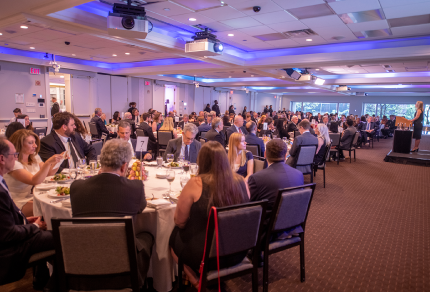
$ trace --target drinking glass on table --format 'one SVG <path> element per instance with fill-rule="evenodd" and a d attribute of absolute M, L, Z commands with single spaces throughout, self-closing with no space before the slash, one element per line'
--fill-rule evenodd
<path fill-rule="evenodd" d="M 190 166 L 190 162 L 185 160 L 184 160 L 182 164 L 182 167 L 185 174 L 187 174 L 188 170 L 189 172 Z"/>
<path fill-rule="evenodd" d="M 287 137 L 283 137 L 282 139 L 284 143 L 287 143 Z"/>
<path fill-rule="evenodd" d="M 101 167 L 100 160 L 101 155 L 97 155 L 97 166 L 98 168 Z"/>
<path fill-rule="evenodd" d="M 274 140 L 275 139 L 277 138 L 277 135 L 272 135 Z"/>
<path fill-rule="evenodd" d="M 177 161 L 182 168 L 184 161 L 185 158 L 184 155 L 180 154 Z M 178 174 L 183 174 L 184 172 L 182 169 L 181 172 Z"/>
<path fill-rule="evenodd" d="M 81 157 L 78 161 L 78 168 L 81 173 L 82 178 L 84 174 L 84 169 L 86 166 L 86 159 L 82 158 Z"/>
<path fill-rule="evenodd" d="M 96 174 L 97 173 L 96 168 L 97 170 L 97 161 L 95 160 L 90 160 L 90 169 L 92 174 Z"/>
<path fill-rule="evenodd" d="M 71 179 L 76 180 L 78 176 L 78 170 L 76 168 L 73 168 L 69 169 L 69 175 Z"/>
<path fill-rule="evenodd" d="M 174 154 L 167 154 L 166 157 L 167 162 L 170 163 L 174 161 Z"/>
<path fill-rule="evenodd" d="M 167 170 L 166 173 L 166 178 L 169 183 L 169 191 L 165 196 L 164 198 L 166 199 L 170 198 L 170 196 L 172 192 L 171 188 L 171 184 L 175 179 L 175 171 L 173 170 Z"/>
<path fill-rule="evenodd" d="M 180 182 L 182 189 L 183 189 L 188 182 L 190 178 L 187 176 L 181 176 L 180 178 Z"/>
<path fill-rule="evenodd" d="M 159 156 L 156 158 L 157 164 L 158 167 L 162 167 L 163 161 L 163 157 L 161 156 Z"/>
<path fill-rule="evenodd" d="M 189 169 L 190 171 L 190 177 L 194 177 L 197 176 L 198 172 L 198 167 L 197 163 L 190 163 Z"/>

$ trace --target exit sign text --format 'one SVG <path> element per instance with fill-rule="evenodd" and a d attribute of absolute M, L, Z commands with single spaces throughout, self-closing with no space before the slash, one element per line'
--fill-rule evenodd
<path fill-rule="evenodd" d="M 30 68 L 30 74 L 39 75 L 40 73 L 40 69 L 38 68 Z"/>

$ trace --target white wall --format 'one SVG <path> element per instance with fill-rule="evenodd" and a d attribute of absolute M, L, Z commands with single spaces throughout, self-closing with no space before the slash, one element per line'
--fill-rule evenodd
<path fill-rule="evenodd" d="M 280 96 L 276 95 L 276 98 L 275 100 L 275 95 L 271 94 L 264 93 L 258 92 L 257 94 L 256 103 L 256 107 L 255 111 L 260 112 L 262 112 L 264 109 L 266 105 L 272 105 L 273 110 L 278 110 L 277 105 L 278 104 L 277 101 Z"/>

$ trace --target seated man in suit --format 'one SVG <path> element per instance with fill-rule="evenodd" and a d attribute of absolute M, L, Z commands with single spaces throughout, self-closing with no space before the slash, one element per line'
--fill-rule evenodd
<path fill-rule="evenodd" d="M 243 125 L 243 117 L 238 115 L 234 118 L 234 123 L 231 127 L 227 129 L 227 139 L 226 143 L 228 143 L 230 135 L 233 133 L 237 132 L 241 133 L 245 135 L 248 134 L 248 133 L 244 126 Z"/>
<path fill-rule="evenodd" d="M 224 148 L 225 146 L 225 137 L 223 133 L 222 134 L 223 126 L 223 122 L 221 118 L 215 118 L 212 122 L 212 129 L 210 129 L 207 133 L 205 137 L 207 141 L 216 141 L 220 143 Z"/>
<path fill-rule="evenodd" d="M 209 114 L 207 117 L 207 122 L 205 123 L 203 118 L 203 121 L 198 128 L 199 132 L 199 133 L 204 132 L 208 132 L 211 128 L 212 118 Z M 200 124 L 200 122 L 201 120 L 199 116 L 198 120 Z"/>
<path fill-rule="evenodd" d="M 357 130 L 356 129 L 353 125 L 353 120 L 351 119 L 347 119 L 346 123 L 348 128 L 342 132 L 340 140 L 340 145 L 335 149 L 338 149 L 339 153 L 339 158 L 342 160 L 346 159 L 344 155 L 342 150 L 349 149 L 352 140 L 353 140 Z M 336 160 L 335 154 L 332 160 Z"/>
<path fill-rule="evenodd" d="M 118 138 L 128 142 L 132 150 L 133 155 L 132 156 L 137 158 L 140 159 L 141 154 L 144 160 L 152 160 L 153 157 L 151 153 L 145 152 L 135 151 L 136 147 L 137 139 L 134 139 L 130 138 L 131 132 L 131 128 L 130 124 L 126 121 L 120 121 L 118 127 Z"/>
<path fill-rule="evenodd" d="M 184 160 L 192 163 L 196 163 L 199 152 L 201 148 L 201 143 L 195 140 L 195 136 L 196 136 L 198 132 L 198 127 L 191 123 L 185 125 L 182 136 L 175 139 L 169 140 L 166 150 L 164 154 L 164 160 L 166 160 L 166 154 L 174 154 L 174 161 L 176 161 L 180 155 L 184 157 Z"/>
<path fill-rule="evenodd" d="M 299 120 L 297 116 L 293 116 L 291 119 L 291 122 L 288 123 L 287 128 L 287 133 L 292 132 L 298 131 L 297 124 L 298 124 L 298 120 Z"/>
<path fill-rule="evenodd" d="M 268 163 L 268 167 L 251 175 L 248 180 L 248 184 L 250 193 L 250 201 L 258 201 L 268 199 L 266 216 L 263 228 L 267 228 L 273 208 L 278 194 L 278 190 L 285 188 L 299 186 L 304 184 L 303 174 L 299 171 L 291 167 L 284 163 L 287 152 L 287 145 L 280 139 L 273 139 L 267 143 L 266 154 L 266 158 Z M 294 233 L 300 232 L 303 230 L 296 230 L 293 228 L 287 236 Z"/>
<path fill-rule="evenodd" d="M 132 216 L 134 218 L 144 210 L 147 204 L 145 197 L 144 186 L 141 180 L 130 180 L 125 177 L 129 163 L 132 157 L 132 152 L 128 142 L 121 139 L 112 139 L 106 143 L 102 149 L 100 160 L 101 168 L 101 173 L 86 180 L 77 180 L 71 184 L 70 191 L 70 197 L 73 217 L 115 217 Z M 147 232 L 136 233 L 136 245 L 139 275 L 139 284 L 143 285 L 149 266 L 154 240 L 153 236 Z M 95 279 L 88 279 L 80 278 L 79 281 L 80 286 L 78 290 L 90 290 L 87 285 L 94 284 Z M 119 288 L 129 281 L 125 282 L 122 276 L 116 276 L 115 279 L 110 278 L 110 283 L 118 283 Z M 104 290 L 108 287 L 103 287 L 103 277 L 98 281 L 98 289 Z"/>
<path fill-rule="evenodd" d="M 372 116 L 368 116 L 367 118 L 367 122 L 362 125 L 361 131 L 363 140 L 362 141 L 367 145 L 369 144 L 368 139 L 373 136 L 376 132 L 376 126 L 374 122 L 373 123 L 373 118 Z"/>
<path fill-rule="evenodd" d="M 97 158 L 96 150 L 90 145 L 84 141 L 79 133 L 75 133 L 75 128 L 76 130 L 74 116 L 67 112 L 60 112 L 55 115 L 52 120 L 53 125 L 53 129 L 50 134 L 41 139 L 39 155 L 44 162 L 52 156 L 56 154 L 60 154 L 67 150 L 68 154 L 68 158 L 60 166 L 58 172 L 60 172 L 65 168 L 76 168 L 78 160 L 81 158 L 86 158 L 87 162 L 91 160 L 96 160 Z"/>
<path fill-rule="evenodd" d="M 299 145 L 314 145 L 318 146 L 318 138 L 311 134 L 309 130 L 310 130 L 310 124 L 308 120 L 305 119 L 299 123 L 298 127 L 301 135 L 295 138 L 292 146 L 289 152 L 290 156 L 287 161 L 286 163 L 292 167 L 296 167 L 297 162 L 299 154 L 298 152 L 299 148 Z M 304 173 L 310 172 L 310 167 L 300 167 L 299 170 L 300 170 Z"/>
<path fill-rule="evenodd" d="M 256 144 L 260 146 L 260 156 L 263 157 L 264 157 L 265 151 L 265 146 L 263 140 L 259 138 L 256 136 L 257 128 L 256 123 L 255 123 L 252 121 L 251 121 L 247 123 L 246 126 L 248 133 L 245 137 L 245 140 L 246 144 Z"/>
<path fill-rule="evenodd" d="M 150 152 L 155 153 L 157 149 L 157 141 L 153 133 L 152 128 L 148 123 L 150 119 L 150 114 L 146 113 L 145 113 L 143 114 L 142 115 L 142 121 L 139 127 L 139 129 L 143 130 L 145 136 L 149 137 L 148 144 L 148 149 L 146 149 Z"/>
<path fill-rule="evenodd" d="M 95 124 L 97 129 L 98 135 L 97 139 L 101 139 L 102 135 L 102 133 L 105 133 L 108 137 L 108 138 L 112 137 L 116 137 L 115 133 L 108 131 L 105 125 L 103 120 L 100 118 L 103 113 L 101 109 L 100 108 L 96 108 L 95 111 L 95 115 L 91 120 L 90 122 Z"/>
<path fill-rule="evenodd" d="M 183 116 L 183 120 L 178 123 L 178 126 L 182 129 L 184 129 L 184 126 L 188 124 L 189 122 L 189 116 L 188 114 L 184 114 Z"/>
<path fill-rule="evenodd" d="M 0 218 L 2 222 L 0 226 L 0 285 L 17 281 L 23 277 L 27 269 L 27 264 L 29 259 L 33 254 L 54 249 L 54 241 L 51 231 L 46 231 L 46 223 L 39 217 L 25 217 L 15 204 L 10 195 L 8 187 L 3 177 L 7 173 L 13 170 L 18 154 L 13 144 L 4 138 L 0 138 Z M 45 262 L 36 268 L 36 272 L 34 276 L 33 285 L 35 289 L 42 290 L 49 278 L 49 272 Z"/>
<path fill-rule="evenodd" d="M 130 124 L 131 128 L 131 138 L 136 139 L 136 126 L 135 119 L 133 119 L 133 115 L 128 112 L 127 111 L 124 115 L 124 121 L 128 122 Z"/>

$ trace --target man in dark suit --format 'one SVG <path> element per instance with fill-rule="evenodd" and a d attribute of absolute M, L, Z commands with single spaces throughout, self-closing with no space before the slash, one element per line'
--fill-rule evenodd
<path fill-rule="evenodd" d="M 216 116 L 219 117 L 220 115 L 220 110 L 218 105 L 218 101 L 216 100 L 214 100 L 214 105 L 212 107 L 212 111 L 215 111 L 216 112 Z"/>
<path fill-rule="evenodd" d="M 292 146 L 289 152 L 290 156 L 287 161 L 286 163 L 292 167 L 296 167 L 298 156 L 299 145 L 314 145 L 318 146 L 318 138 L 313 135 L 309 132 L 310 128 L 310 124 L 308 120 L 304 120 L 299 123 L 298 127 L 301 135 L 295 138 Z M 303 173 L 310 172 L 310 168 L 308 167 L 300 167 L 300 169 Z"/>
<path fill-rule="evenodd" d="M 98 138 L 99 140 L 102 136 L 102 133 L 105 133 L 108 137 L 112 137 L 114 133 L 107 130 L 107 129 L 102 119 L 100 118 L 103 113 L 101 109 L 100 108 L 96 108 L 95 111 L 95 116 L 92 118 L 90 122 L 95 124 L 97 129 L 98 134 Z"/>
<path fill-rule="evenodd" d="M 59 166 L 58 172 L 61 172 L 65 168 L 76 168 L 79 158 L 87 158 L 87 161 L 92 160 L 96 160 L 97 158 L 96 150 L 90 145 L 83 140 L 79 133 L 73 132 L 76 129 L 74 117 L 68 112 L 62 112 L 57 114 L 56 114 L 52 121 L 53 125 L 53 129 L 50 134 L 41 139 L 41 143 L 39 155 L 43 161 L 45 161 L 55 154 L 61 154 L 66 150 L 68 154 L 68 159 L 65 159 L 63 163 Z"/>
<path fill-rule="evenodd" d="M 52 108 L 51 109 L 51 117 L 53 117 L 56 113 L 60 112 L 60 108 L 56 97 L 52 97 L 51 100 L 53 104 Z"/>
<path fill-rule="evenodd" d="M 376 131 L 376 126 L 374 122 L 373 123 L 373 118 L 372 116 L 368 116 L 367 118 L 367 122 L 363 124 L 361 131 L 363 139 L 363 140 L 367 146 L 369 144 L 368 139 L 368 138 L 373 137 Z"/>
<path fill-rule="evenodd" d="M 251 120 L 257 124 L 258 124 L 258 113 L 257 112 L 253 112 L 252 117 L 251 115 Z"/>
<path fill-rule="evenodd" d="M 39 217 L 26 217 L 18 208 L 13 201 L 3 176 L 7 173 L 13 170 L 18 154 L 13 144 L 8 141 L 4 138 L 0 138 L 0 218 L 1 222 L 0 227 L 0 285 L 17 281 L 23 277 L 27 269 L 27 264 L 29 259 L 33 254 L 54 249 L 54 241 L 51 231 L 46 231 L 46 223 Z M 36 268 L 37 273 L 33 282 L 33 287 L 42 290 L 50 276 L 45 262 Z M 44 279 L 41 278 L 44 272 Z"/>
<path fill-rule="evenodd" d="M 245 135 L 249 133 L 243 125 L 243 117 L 238 115 L 234 118 L 234 123 L 231 127 L 227 129 L 227 140 L 226 142 L 228 143 L 230 135 L 233 133 L 237 132 L 241 133 Z"/>
<path fill-rule="evenodd" d="M 293 116 L 291 119 L 291 122 L 288 123 L 287 128 L 287 133 L 292 132 L 298 131 L 297 125 L 298 123 L 298 118 L 297 116 Z"/>
<path fill-rule="evenodd" d="M 351 142 L 354 138 L 357 130 L 356 129 L 353 125 L 353 120 L 351 119 L 347 119 L 347 123 L 348 129 L 344 130 L 340 139 L 340 145 L 335 149 L 338 149 L 339 153 L 339 158 L 343 160 L 346 158 L 343 154 L 343 150 L 348 149 L 349 149 Z M 335 161 L 335 157 L 333 157 L 334 159 Z"/>
<path fill-rule="evenodd" d="M 166 154 L 174 154 L 174 161 L 177 161 L 178 157 L 181 155 L 185 158 L 183 159 L 192 163 L 196 163 L 199 152 L 201 148 L 201 143 L 195 140 L 195 137 L 198 133 L 198 129 L 193 123 L 188 123 L 184 128 L 182 136 L 175 139 L 169 140 L 166 150 L 164 154 L 164 158 L 166 161 Z"/>
<path fill-rule="evenodd" d="M 225 138 L 223 132 L 222 134 L 223 126 L 223 122 L 221 118 L 215 118 L 212 122 L 212 129 L 211 129 L 207 132 L 205 137 L 207 141 L 216 141 L 220 143 L 224 148 L 225 146 Z"/>
<path fill-rule="evenodd" d="M 267 104 L 263 111 L 264 114 L 266 115 L 267 114 L 269 110 L 268 106 Z"/>
<path fill-rule="evenodd" d="M 140 130 L 141 128 L 144 132 L 144 135 L 148 137 L 149 137 L 148 144 L 148 152 L 149 150 L 153 153 L 155 153 L 157 149 L 157 141 L 153 133 L 152 128 L 148 123 L 148 122 L 150 118 L 150 114 L 146 113 L 145 113 L 143 114 L 142 115 L 142 120 L 143 120 L 139 127 Z"/>
<path fill-rule="evenodd" d="M 272 106 L 271 104 L 268 110 L 270 116 L 272 117 L 273 111 Z"/>
<path fill-rule="evenodd" d="M 267 168 L 257 172 L 250 176 L 248 180 L 248 184 L 250 193 L 250 201 L 258 201 L 266 199 L 268 200 L 265 224 L 265 229 L 268 223 L 278 194 L 278 190 L 285 188 L 299 186 L 304 184 L 303 174 L 299 171 L 291 167 L 284 163 L 287 152 L 287 145 L 280 139 L 273 139 L 267 143 L 266 156 L 268 164 Z M 290 232 L 293 233 L 298 231 L 293 228 Z"/>
<path fill-rule="evenodd" d="M 260 152 L 261 150 L 260 156 L 263 157 L 264 157 L 265 149 L 264 141 L 256 136 L 257 128 L 256 123 L 252 122 L 254 121 L 249 121 L 246 125 L 246 126 L 248 133 L 245 137 L 245 140 L 246 144 L 256 144 L 260 146 Z"/>
<path fill-rule="evenodd" d="M 77 180 L 73 182 L 70 188 L 70 197 L 73 217 L 115 217 L 132 216 L 134 218 L 144 210 L 147 204 L 143 185 L 141 180 L 130 180 L 125 177 L 132 154 L 129 143 L 121 139 L 112 139 L 105 144 L 102 150 L 100 159 L 101 167 L 101 173 L 86 180 Z M 135 235 L 139 275 L 139 284 L 142 286 L 148 270 L 154 241 L 153 236 L 147 232 L 142 232 Z M 109 282 L 118 283 L 119 287 L 124 285 L 124 278 L 118 276 L 114 279 L 111 278 Z M 85 279 L 79 279 L 81 286 L 79 290 L 87 290 Z M 98 282 L 98 289 L 103 290 L 108 287 L 103 287 L 103 277 Z M 87 284 L 94 284 L 95 279 L 91 279 L 91 283 Z"/>
<path fill-rule="evenodd" d="M 137 108 L 136 107 L 136 102 L 131 102 L 130 101 L 129 106 L 128 112 L 131 114 L 133 113 L 133 109 Z"/>
<path fill-rule="evenodd" d="M 152 160 L 153 157 L 151 153 L 149 153 L 146 151 L 142 152 L 140 151 L 136 151 L 136 147 L 137 139 L 134 139 L 130 138 L 131 133 L 131 129 L 130 124 L 126 121 L 120 121 L 118 125 L 118 138 L 123 140 L 129 143 L 132 149 L 133 156 L 140 159 L 141 155 L 142 156 L 144 160 Z"/>
<path fill-rule="evenodd" d="M 183 120 L 178 123 L 178 126 L 182 129 L 184 129 L 184 126 L 189 123 L 189 116 L 188 114 L 184 114 L 183 116 Z"/>
<path fill-rule="evenodd" d="M 137 125 L 136 127 L 135 119 L 133 119 L 133 115 L 128 112 L 127 111 L 124 115 L 124 121 L 128 122 L 130 124 L 131 130 L 131 138 L 136 139 L 136 131 Z M 134 108 L 133 110 L 135 110 Z"/>
<path fill-rule="evenodd" d="M 208 132 L 211 128 L 212 118 L 209 114 L 207 117 L 207 121 L 205 124 L 204 122 L 200 123 L 201 120 L 199 116 L 198 120 L 200 124 L 199 128 L 198 126 L 199 133 L 202 132 Z"/>

